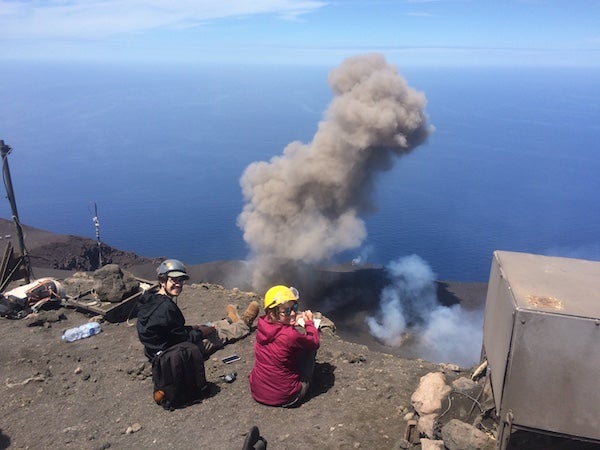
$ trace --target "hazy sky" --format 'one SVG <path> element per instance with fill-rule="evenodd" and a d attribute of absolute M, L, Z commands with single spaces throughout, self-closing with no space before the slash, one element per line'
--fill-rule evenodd
<path fill-rule="evenodd" d="M 126 61 L 254 62 L 259 63 L 337 64 L 341 59 L 359 53 L 382 52 L 390 59 L 417 65 L 436 64 L 491 64 L 600 65 L 600 0 L 262 0 L 0 0 L 0 60 L 23 59 Z"/>

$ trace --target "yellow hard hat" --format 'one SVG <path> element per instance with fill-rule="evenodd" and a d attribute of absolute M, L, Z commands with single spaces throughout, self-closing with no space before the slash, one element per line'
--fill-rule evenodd
<path fill-rule="evenodd" d="M 299 297 L 299 294 L 296 288 L 291 287 L 287 287 L 282 285 L 278 285 L 270 288 L 266 293 L 264 299 L 264 310 L 269 309 L 290 301 L 298 301 Z"/>

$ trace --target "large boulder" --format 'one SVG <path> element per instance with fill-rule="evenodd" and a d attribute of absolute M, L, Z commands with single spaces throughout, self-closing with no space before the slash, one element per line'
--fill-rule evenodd
<path fill-rule="evenodd" d="M 442 437 L 444 444 L 448 450 L 494 450 L 496 441 L 482 431 L 471 425 L 456 419 L 451 419 L 442 429 Z"/>
<path fill-rule="evenodd" d="M 121 270 L 118 264 L 108 264 L 94 272 L 93 277 L 94 282 L 93 287 L 93 292 L 99 300 L 118 303 L 139 291 L 139 281 L 130 274 Z"/>

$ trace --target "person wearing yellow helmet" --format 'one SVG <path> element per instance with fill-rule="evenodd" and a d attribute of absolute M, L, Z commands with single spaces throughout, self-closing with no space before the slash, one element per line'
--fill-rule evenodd
<path fill-rule="evenodd" d="M 269 289 L 264 296 L 264 304 L 265 314 L 258 319 L 256 342 L 254 347 L 255 355 L 255 362 L 249 378 L 252 397 L 258 402 L 272 406 L 290 407 L 299 405 L 306 397 L 314 369 L 316 352 L 320 344 L 319 333 L 313 322 L 313 315 L 311 310 L 299 312 L 299 294 L 296 288 L 278 285 Z M 303 327 L 299 326 L 299 321 L 302 317 L 304 323 Z"/>

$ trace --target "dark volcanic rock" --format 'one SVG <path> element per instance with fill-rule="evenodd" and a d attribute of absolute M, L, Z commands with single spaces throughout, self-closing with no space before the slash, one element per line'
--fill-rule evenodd
<path fill-rule="evenodd" d="M 30 261 L 33 266 L 46 267 L 63 270 L 80 271 L 90 271 L 98 269 L 100 265 L 99 254 L 99 247 L 102 260 L 102 265 L 111 264 L 116 264 L 125 268 L 153 261 L 152 259 L 141 257 L 133 253 L 119 250 L 104 244 L 99 245 L 92 240 L 74 236 L 69 236 L 65 242 L 52 242 L 35 248 L 30 251 Z"/>
<path fill-rule="evenodd" d="M 25 225 L 21 225 L 25 247 L 29 255 L 30 262 L 33 267 L 39 267 L 71 271 L 93 271 L 106 264 L 117 264 L 123 268 L 149 263 L 156 263 L 156 259 L 142 257 L 134 253 L 123 251 L 102 243 L 98 245 L 97 241 L 83 237 L 53 233 Z M 17 237 L 16 226 L 13 221 L 0 218 L 0 239 L 11 244 L 16 254 L 21 254 Z"/>
<path fill-rule="evenodd" d="M 130 274 L 122 271 L 118 264 L 107 264 L 100 269 L 96 270 L 93 275 L 94 282 L 93 289 L 98 298 L 104 301 L 115 302 L 119 302 L 132 295 L 138 292 L 140 283 Z"/>

